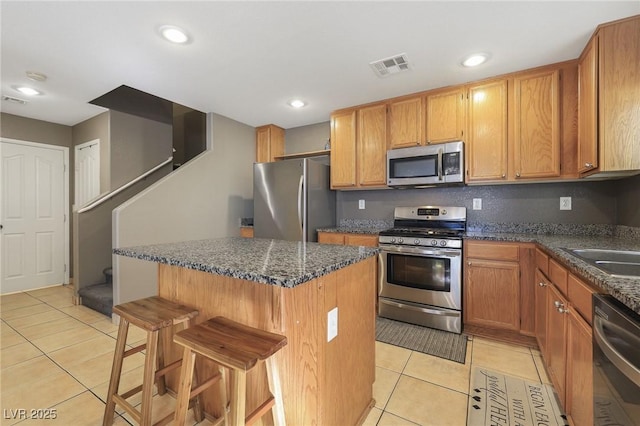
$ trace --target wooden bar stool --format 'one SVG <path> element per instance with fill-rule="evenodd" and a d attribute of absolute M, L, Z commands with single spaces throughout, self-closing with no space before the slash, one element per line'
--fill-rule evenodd
<path fill-rule="evenodd" d="M 120 315 L 120 321 L 103 422 L 104 426 L 113 424 L 116 404 L 121 406 L 138 423 L 145 426 L 151 425 L 153 386 L 157 382 L 158 393 L 162 395 L 166 393 L 165 374 L 181 366 L 182 359 L 164 366 L 164 353 L 161 332 L 171 332 L 174 325 L 183 323 L 183 328 L 189 327 L 193 319 L 199 314 L 197 310 L 155 296 L 118 305 L 113 308 L 113 313 Z M 143 379 L 143 384 L 119 395 L 118 391 L 124 358 L 139 352 L 146 349 Z M 146 343 L 125 351 L 128 330 L 130 323 L 143 329 L 147 332 Z M 142 391 L 141 411 L 136 410 L 126 399 Z M 198 398 L 194 405 L 194 409 L 196 420 L 201 421 L 203 417 L 202 405 Z M 173 419 L 173 413 L 160 420 L 156 425 L 166 424 Z"/>
<path fill-rule="evenodd" d="M 223 403 L 226 409 L 227 396 L 224 370 L 228 369 L 231 381 L 231 393 L 229 415 L 223 409 L 225 424 L 236 426 L 250 424 L 264 415 L 267 411 L 272 410 L 274 425 L 285 425 L 285 421 L 282 395 L 277 368 L 273 355 L 287 344 L 287 337 L 240 324 L 224 317 L 216 317 L 193 327 L 177 332 L 174 336 L 174 342 L 184 346 L 183 362 L 177 400 L 175 423 L 179 425 L 184 424 L 189 400 L 216 382 L 219 374 L 193 390 L 191 383 L 196 354 L 203 356 L 219 364 L 223 373 L 220 387 Z M 253 368 L 259 360 L 264 360 L 266 364 L 268 385 L 272 395 L 252 413 L 245 417 L 246 395 L 246 373 Z"/>

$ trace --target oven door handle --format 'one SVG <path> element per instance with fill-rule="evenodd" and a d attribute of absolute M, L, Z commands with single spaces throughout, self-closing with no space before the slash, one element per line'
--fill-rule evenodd
<path fill-rule="evenodd" d="M 598 346 L 610 362 L 631 381 L 637 385 L 635 386 L 640 386 L 640 370 L 615 349 L 615 347 L 610 343 L 605 335 L 603 327 L 604 320 L 599 315 L 594 315 L 594 326 L 593 328 L 594 338 Z M 610 327 L 616 327 L 612 324 L 609 324 Z"/>
<path fill-rule="evenodd" d="M 441 181 L 443 180 L 443 150 L 441 147 L 438 151 L 437 164 L 438 162 L 438 180 Z"/>
<path fill-rule="evenodd" d="M 394 248 L 382 247 L 381 245 L 381 251 L 385 253 L 408 255 L 419 256 L 436 256 L 448 258 L 454 258 L 461 257 L 461 250 L 432 249 L 417 248 L 407 247 L 397 248 L 399 249 Z"/>
<path fill-rule="evenodd" d="M 383 263 L 384 259 L 382 253 L 378 251 L 377 257 L 378 255 L 378 295 L 379 297 L 382 293 L 384 276 L 384 267 Z"/>

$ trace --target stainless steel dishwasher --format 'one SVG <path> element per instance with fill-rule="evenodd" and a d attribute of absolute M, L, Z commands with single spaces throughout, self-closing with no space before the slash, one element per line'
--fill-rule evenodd
<path fill-rule="evenodd" d="M 594 425 L 616 425 L 631 426 L 640 425 L 640 316 L 611 296 L 594 294 L 593 335 L 594 411 Z"/>

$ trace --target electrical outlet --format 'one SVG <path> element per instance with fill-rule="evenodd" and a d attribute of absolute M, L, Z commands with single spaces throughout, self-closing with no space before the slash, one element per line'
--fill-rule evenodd
<path fill-rule="evenodd" d="M 337 336 L 338 332 L 338 307 L 336 307 L 327 313 L 327 342 L 329 342 Z"/>
<path fill-rule="evenodd" d="M 473 201 L 473 210 L 482 210 L 482 199 L 480 198 L 474 198 Z"/>
<path fill-rule="evenodd" d="M 365 209 L 365 201 L 364 199 L 360 199 L 358 205 L 359 209 Z"/>
<path fill-rule="evenodd" d="M 572 210 L 572 202 L 571 197 L 560 197 L 560 210 Z"/>

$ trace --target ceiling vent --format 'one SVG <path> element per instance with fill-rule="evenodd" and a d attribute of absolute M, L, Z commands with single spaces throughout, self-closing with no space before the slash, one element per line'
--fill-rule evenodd
<path fill-rule="evenodd" d="M 17 98 L 5 95 L 2 95 L 2 100 L 10 102 L 24 105 L 27 104 L 27 101 L 22 99 Z"/>
<path fill-rule="evenodd" d="M 370 65 L 376 74 L 380 77 L 386 77 L 390 75 L 409 70 L 410 68 L 406 53 L 402 53 L 391 57 L 371 62 Z"/>

